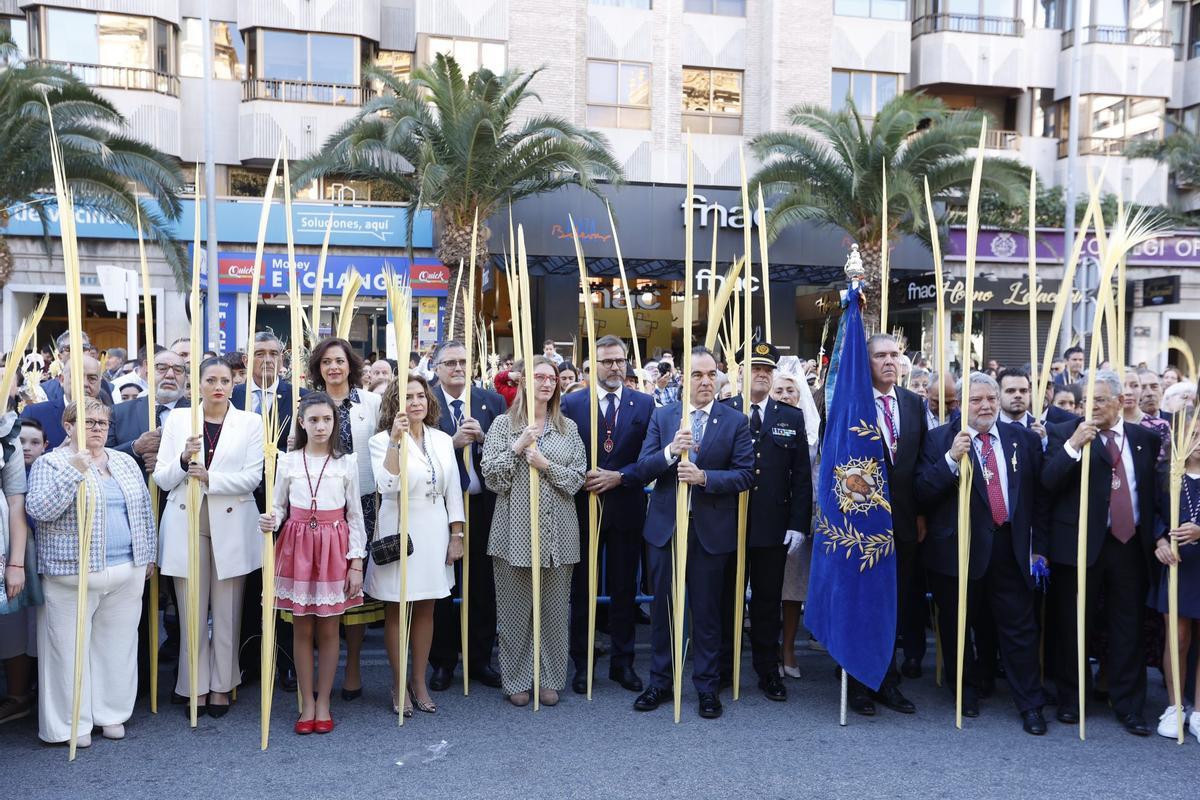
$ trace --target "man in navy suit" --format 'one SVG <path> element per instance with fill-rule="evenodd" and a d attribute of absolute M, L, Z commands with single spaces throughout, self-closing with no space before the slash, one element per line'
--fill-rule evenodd
<path fill-rule="evenodd" d="M 1026 732 L 1037 736 L 1046 732 L 1038 653 L 1039 635 L 1035 612 L 1035 581 L 1030 566 L 1047 551 L 1045 494 L 1039 488 L 1043 449 L 1037 435 L 1017 424 L 999 424 L 1001 387 L 988 375 L 976 372 L 969 377 L 967 413 L 968 431 L 948 424 L 930 432 L 925 441 L 916 484 L 916 498 L 928 511 L 928 534 L 923 544 L 922 556 L 938 608 L 939 630 L 949 686 L 955 685 L 959 573 L 958 556 L 958 490 L 962 459 L 969 457 L 974 468 L 972 486 L 970 559 L 968 571 L 968 619 L 974 629 L 988 616 L 988 628 L 994 627 L 1007 679 Z M 975 664 L 968 644 L 964 661 L 963 716 L 974 717 L 979 715 L 978 673 L 985 673 L 991 664 Z M 981 658 L 993 659 L 995 654 L 982 649 Z"/>
<path fill-rule="evenodd" d="M 135 459 L 148 475 L 155 469 L 161 429 L 150 432 L 149 425 L 148 397 L 143 396 L 117 405 L 113 409 L 112 418 L 109 429 L 107 446 L 125 453 Z M 156 347 L 153 366 L 156 380 L 155 387 L 156 393 L 155 404 L 160 427 L 170 410 L 190 405 L 184 389 L 186 366 L 180 357 L 166 348 Z M 140 354 L 143 365 L 145 364 L 145 349 Z M 165 493 L 161 498 L 165 503 Z"/>
<path fill-rule="evenodd" d="M 1108 638 L 1106 669 L 1111 706 L 1128 733 L 1147 737 L 1151 731 L 1143 715 L 1147 682 L 1144 658 L 1143 625 L 1149 581 L 1158 568 L 1153 555 L 1156 539 L 1167 531 L 1168 508 L 1156 465 L 1162 441 L 1156 432 L 1122 420 L 1122 382 L 1115 372 L 1101 371 L 1096 373 L 1092 417 L 1051 426 L 1041 483 L 1053 499 L 1050 524 L 1049 558 L 1051 562 L 1050 608 L 1056 622 L 1058 659 L 1056 678 L 1059 697 L 1057 720 L 1066 724 L 1079 723 L 1076 628 L 1077 554 L 1082 451 L 1091 442 L 1086 553 L 1087 578 L 1086 623 L 1105 625 Z M 1095 600 L 1103 593 L 1106 614 L 1100 619 Z M 1090 669 L 1084 677 L 1090 683 Z"/>
<path fill-rule="evenodd" d="M 1029 412 L 1032 395 L 1032 383 L 1029 374 L 1023 370 L 1013 368 L 1001 371 L 996 379 L 999 389 L 1000 416 L 999 421 L 1020 426 L 1034 433 L 1044 445 L 1047 437 L 1044 424 Z"/>
<path fill-rule="evenodd" d="M 67 435 L 61 422 L 66 403 L 73 401 L 74 397 L 70 366 L 65 364 L 58 394 L 48 394 L 49 400 L 26 406 L 21 415 L 22 418 L 35 420 L 41 424 L 45 433 L 47 451 L 58 447 Z M 97 359 L 83 355 L 84 394 L 89 397 L 101 398 L 101 365 Z"/>
<path fill-rule="evenodd" d="M 611 642 L 609 677 L 627 690 L 641 692 L 644 685 L 634 669 L 634 646 L 637 617 L 637 575 L 642 549 L 641 535 L 646 509 L 644 485 L 637 471 L 638 459 L 655 406 L 652 396 L 624 387 L 628 354 L 623 340 L 609 334 L 596 341 L 598 414 L 597 419 L 597 469 L 588 471 L 583 489 L 575 497 L 581 535 L 581 559 L 574 572 L 572 585 L 570 650 L 575 669 L 572 687 L 576 693 L 586 693 L 588 653 L 595 643 L 588 641 L 588 502 L 588 492 L 598 493 L 602 505 L 599 532 L 600 543 L 604 549 L 604 573 L 610 598 L 609 627 Z M 591 434 L 590 391 L 577 391 L 562 398 L 561 412 L 576 423 L 591 465 Z"/>
<path fill-rule="evenodd" d="M 487 488 L 481 477 L 482 442 L 493 420 L 505 412 L 507 404 L 498 393 L 472 386 L 470 409 L 465 408 L 463 397 L 467 382 L 467 350 L 461 342 L 448 339 L 438 347 L 432 359 L 437 379 L 433 393 L 440 406 L 439 428 L 452 437 L 456 451 L 462 489 L 468 492 L 469 541 L 468 638 L 469 677 L 493 688 L 501 687 L 500 673 L 490 664 L 497 630 L 494 575 L 487 547 L 496 500 L 495 493 Z M 431 667 L 430 688 L 439 692 L 450 687 L 459 658 L 461 638 L 460 612 L 452 597 L 461 593 L 461 560 L 455 564 L 456 582 L 452 596 L 435 601 L 434 633 L 430 657 Z M 469 468 L 462 455 L 466 448 L 470 448 Z"/>
<path fill-rule="evenodd" d="M 813 498 L 812 478 L 803 412 L 769 398 L 780 353 L 772 344 L 756 343 L 751 359 L 749 426 L 755 449 L 754 477 L 747 524 L 746 578 L 751 588 L 750 612 L 752 657 L 759 687 L 770 700 L 785 701 L 788 693 L 779 673 L 782 588 L 787 557 L 798 550 L 810 528 Z M 732 682 L 734 637 L 742 632 L 733 630 L 734 604 L 744 599 L 745 587 L 736 586 L 736 559 L 730 559 L 726 569 L 724 598 L 722 602 L 723 640 L 722 676 Z M 740 395 L 729 404 L 743 412 Z"/>
<path fill-rule="evenodd" d="M 723 710 L 719 698 L 721 630 L 721 600 L 726 564 L 737 548 L 738 493 L 749 489 L 753 481 L 754 450 L 746 416 L 714 401 L 718 372 L 715 356 L 703 346 L 692 350 L 690 381 L 690 408 L 685 409 L 679 401 L 655 410 L 639 457 L 638 470 L 644 482 L 656 481 L 642 534 L 649 547 L 649 570 L 655 599 L 652 608 L 652 660 L 649 686 L 634 702 L 638 711 L 654 710 L 671 695 L 672 677 L 671 593 L 674 561 L 672 544 L 676 528 L 677 481 L 689 486 L 690 531 L 687 541 L 687 595 L 692 620 L 693 681 L 699 696 L 700 717 L 718 718 Z M 681 460 L 684 453 L 690 453 L 690 460 Z"/>

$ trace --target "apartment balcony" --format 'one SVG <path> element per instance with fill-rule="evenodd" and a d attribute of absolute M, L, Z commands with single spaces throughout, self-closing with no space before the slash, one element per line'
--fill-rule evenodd
<path fill-rule="evenodd" d="M 36 62 L 43 65 L 57 67 L 73 73 L 78 79 L 89 86 L 110 89 L 153 92 L 178 98 L 180 85 L 178 76 L 150 69 L 119 66 L 100 65 L 61 61 L 41 60 Z"/>
<path fill-rule="evenodd" d="M 1021 152 L 1021 136 L 1019 132 L 1011 130 L 995 129 L 988 129 L 985 134 L 985 150 L 1005 152 Z"/>
<path fill-rule="evenodd" d="M 238 134 L 238 161 L 271 160 L 277 155 L 281 141 L 286 141 L 289 155 L 294 159 L 308 156 L 317 151 L 324 142 L 346 122 L 356 115 L 364 103 L 376 95 L 368 86 L 259 79 L 250 79 L 242 82 L 242 101 L 239 105 Z"/>
<path fill-rule="evenodd" d="M 325 0 L 321 2 L 265 2 L 261 0 L 237 0 L 237 24 L 239 31 L 260 28 L 305 31 L 319 31 L 325 33 L 357 35 L 373 41 L 379 41 L 381 37 L 381 0 Z M 404 3 L 388 3 L 389 7 L 404 7 Z"/>
<path fill-rule="evenodd" d="M 250 79 L 242 81 L 242 101 L 268 100 L 289 103 L 299 103 L 344 106 L 360 106 L 378 94 L 371 88 L 363 85 L 306 82 L 269 79 Z"/>
<path fill-rule="evenodd" d="M 1170 30 L 1110 26 L 1087 26 L 1082 30 L 1081 79 L 1081 94 L 1096 94 L 1167 98 L 1171 96 L 1174 72 L 1174 51 Z M 1061 48 L 1058 58 L 1056 99 L 1065 98 L 1069 92 L 1072 47 L 1076 45 L 1074 31 L 1066 30 L 1061 35 Z"/>
<path fill-rule="evenodd" d="M 948 84 L 963 86 L 1005 87 L 1022 92 L 1031 85 L 1028 70 L 1028 55 L 1024 37 L 1024 24 L 1022 19 L 950 14 L 939 14 L 919 18 L 913 22 L 911 47 L 912 59 L 911 88 Z"/>

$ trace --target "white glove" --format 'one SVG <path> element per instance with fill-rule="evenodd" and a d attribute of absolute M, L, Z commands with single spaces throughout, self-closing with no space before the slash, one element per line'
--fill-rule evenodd
<path fill-rule="evenodd" d="M 799 531 L 789 530 L 785 532 L 784 544 L 787 548 L 788 555 L 791 555 L 798 551 L 805 539 L 805 535 Z"/>

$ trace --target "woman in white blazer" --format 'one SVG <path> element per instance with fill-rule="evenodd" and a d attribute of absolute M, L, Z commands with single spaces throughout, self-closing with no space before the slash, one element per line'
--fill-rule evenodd
<path fill-rule="evenodd" d="M 358 454 L 360 499 L 368 543 L 373 539 L 376 521 L 375 482 L 370 463 L 368 441 L 377 432 L 381 397 L 363 388 L 364 361 L 361 355 L 344 339 L 330 337 L 319 342 L 313 349 L 307 366 L 309 378 L 314 389 L 325 392 L 333 399 L 337 413 L 339 441 L 343 452 Z M 384 619 L 383 604 L 364 595 L 364 604 L 343 614 L 347 655 L 342 694 L 343 701 L 351 701 L 361 696 L 362 686 L 360 664 L 361 650 L 367 624 Z"/>
<path fill-rule="evenodd" d="M 176 597 L 182 614 L 187 618 L 188 533 L 187 490 L 189 476 L 198 480 L 201 488 L 199 582 L 199 634 L 197 688 L 199 710 L 216 718 L 225 715 L 229 705 L 229 693 L 241 682 L 237 646 L 242 611 L 244 575 L 262 567 L 262 547 L 258 524 L 258 512 L 253 493 L 262 479 L 263 459 L 262 422 L 258 415 L 237 409 L 229 401 L 234 386 L 232 371 L 222 358 L 209 358 L 200 365 L 202 434 L 192 437 L 191 408 L 171 410 L 163 427 L 154 475 L 157 486 L 169 492 L 160 523 L 161 573 L 175 578 Z M 190 677 L 185 624 L 175 693 L 180 696 L 190 695 Z M 211 613 L 212 632 L 210 641 L 207 622 Z"/>

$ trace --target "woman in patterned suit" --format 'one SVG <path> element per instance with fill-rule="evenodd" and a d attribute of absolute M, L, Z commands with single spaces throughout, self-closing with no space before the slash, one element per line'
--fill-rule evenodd
<path fill-rule="evenodd" d="M 566 681 L 569 638 L 569 604 L 572 569 L 579 560 L 579 531 L 573 496 L 583 485 L 587 457 L 575 423 L 561 414 L 559 386 L 555 364 L 541 355 L 533 359 L 534 400 L 529 404 L 524 392 L 518 393 L 509 411 L 494 421 L 485 440 L 481 469 L 487 485 L 498 496 L 487 551 L 494 561 L 499 629 L 499 656 L 504 692 L 516 707 L 530 702 L 533 679 L 532 556 L 529 497 L 530 467 L 540 472 L 539 516 L 541 591 L 540 703 L 554 706 Z M 526 411 L 532 404 L 532 420 Z"/>

